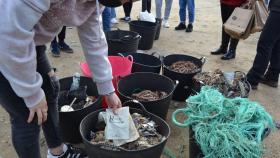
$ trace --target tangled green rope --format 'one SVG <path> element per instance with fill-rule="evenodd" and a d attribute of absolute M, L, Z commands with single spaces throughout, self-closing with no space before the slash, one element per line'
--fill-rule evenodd
<path fill-rule="evenodd" d="M 235 157 L 243 158 L 258 158 L 263 155 L 262 141 L 266 128 L 274 128 L 275 126 L 272 118 L 261 105 L 244 98 L 236 98 L 232 99 L 226 98 L 217 90 L 207 86 L 203 86 L 199 94 L 190 97 L 187 101 L 187 107 L 183 109 L 179 109 L 174 112 L 172 116 L 172 121 L 178 126 L 183 127 L 192 126 L 193 130 L 195 134 L 195 138 L 201 149 L 205 157 L 206 158 L 237 158 Z M 180 113 L 185 114 L 188 118 L 182 123 L 178 122 L 175 117 Z"/>

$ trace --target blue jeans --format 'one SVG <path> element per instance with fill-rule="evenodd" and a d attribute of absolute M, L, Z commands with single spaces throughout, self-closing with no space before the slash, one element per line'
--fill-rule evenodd
<path fill-rule="evenodd" d="M 116 18 L 116 15 L 115 8 L 111 8 L 111 19 L 114 18 Z"/>
<path fill-rule="evenodd" d="M 29 111 L 24 102 L 22 98 L 18 97 L 3 74 L 0 73 L 0 103 L 5 110 L 9 113 L 11 125 L 12 137 L 12 141 L 19 158 L 40 158 L 40 148 L 39 141 L 40 127 L 37 123 L 36 115 L 34 119 L 31 123 L 27 123 L 27 119 L 29 114 Z M 54 148 L 60 146 L 62 143 L 59 127 L 58 116 L 58 101 L 59 83 L 56 77 L 49 77 L 48 72 L 51 71 L 51 68 L 45 53 L 46 47 L 44 46 L 36 46 L 37 56 L 37 70 L 41 75 L 43 79 L 42 89 L 43 89 L 45 93 L 48 106 L 48 116 L 47 121 L 42 124 L 42 127 L 47 144 L 49 148 Z"/>
<path fill-rule="evenodd" d="M 109 7 L 105 7 L 104 11 L 102 12 L 102 16 L 103 28 L 104 32 L 110 31 L 111 29 L 111 8 Z"/>
<path fill-rule="evenodd" d="M 189 22 L 191 25 L 194 21 L 195 15 L 195 5 L 194 0 L 179 0 L 179 4 L 180 8 L 179 13 L 180 18 L 180 22 L 181 22 L 185 23 L 186 19 L 186 7 L 188 7 L 188 10 Z"/>

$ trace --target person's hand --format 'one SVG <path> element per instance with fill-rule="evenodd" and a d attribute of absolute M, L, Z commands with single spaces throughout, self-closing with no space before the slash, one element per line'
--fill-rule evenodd
<path fill-rule="evenodd" d="M 27 122 L 30 123 L 31 123 L 34 118 L 35 114 L 37 115 L 38 121 L 38 125 L 40 125 L 47 120 L 47 114 L 48 108 L 47 103 L 45 98 L 43 98 L 37 105 L 31 108 L 29 108 L 30 114 L 29 112 L 29 116 Z"/>
<path fill-rule="evenodd" d="M 108 106 L 108 108 L 114 109 L 112 110 L 115 111 L 117 109 L 122 107 L 122 106 L 121 102 L 119 98 L 116 94 L 115 92 L 107 96 L 105 96 L 105 100 Z"/>

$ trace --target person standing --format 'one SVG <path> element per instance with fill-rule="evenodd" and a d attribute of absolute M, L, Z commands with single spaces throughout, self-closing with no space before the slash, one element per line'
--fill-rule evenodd
<path fill-rule="evenodd" d="M 9 115 L 11 122 L 12 142 L 19 158 L 41 158 L 39 141 L 41 125 L 45 136 L 48 148 L 47 158 L 85 158 L 86 156 L 81 151 L 63 143 L 59 132 L 58 115 L 58 103 L 59 82 L 46 56 L 46 44 L 51 41 L 62 28 L 64 26 L 76 26 L 79 38 L 88 64 L 93 74 L 93 80 L 95 81 L 99 95 L 104 96 L 109 108 L 116 110 L 122 106 L 120 100 L 116 94 L 112 81 L 112 69 L 108 59 L 108 48 L 103 30 L 102 29 L 100 18 L 102 7 L 97 0 L 69 0 L 65 1 L 49 0 L 40 1 L 28 0 L 1 0 L 0 7 L 0 31 L 1 35 L 0 52 L 0 104 Z"/>
<path fill-rule="evenodd" d="M 111 7 L 105 7 L 105 8 L 102 13 L 102 17 L 103 31 L 106 32 L 111 30 Z"/>
<path fill-rule="evenodd" d="M 237 39 L 231 38 L 229 34 L 226 33 L 223 26 L 222 27 L 222 35 L 221 44 L 219 48 L 211 52 L 212 55 L 224 55 L 220 58 L 223 60 L 227 60 L 234 59 L 236 55 L 236 50 L 239 40 Z M 220 0 L 221 14 L 222 20 L 222 24 L 224 24 L 231 15 L 236 7 L 238 7 L 245 3 L 248 0 Z"/>
<path fill-rule="evenodd" d="M 175 30 L 185 30 L 187 32 L 192 32 L 193 30 L 193 26 L 195 15 L 195 5 L 194 0 L 179 0 L 179 8 L 180 6 L 179 13 L 180 21 L 179 25 L 175 27 Z M 189 22 L 188 26 L 186 26 L 186 8 L 188 8 L 188 12 Z"/>
<path fill-rule="evenodd" d="M 111 8 L 111 23 L 112 25 L 117 24 L 118 24 L 118 21 L 116 17 L 116 13 L 115 8 Z"/>
<path fill-rule="evenodd" d="M 259 83 L 265 84 L 271 87 L 278 87 L 279 76 L 280 70 L 280 25 L 280 0 L 270 0 L 269 6 L 270 12 L 267 20 L 259 39 L 257 47 L 257 53 L 254 60 L 253 65 L 249 71 L 247 75 L 247 79 L 251 85 L 253 89 L 257 89 Z"/>
<path fill-rule="evenodd" d="M 51 52 L 53 57 L 60 57 L 60 51 L 62 51 L 66 53 L 72 53 L 74 52 L 72 48 L 65 42 L 66 32 L 66 26 L 63 26 L 63 27 L 59 34 L 58 35 L 58 41 L 57 43 L 57 38 L 55 37 L 51 43 Z"/>
<path fill-rule="evenodd" d="M 170 13 L 172 6 L 173 0 L 165 0 L 165 10 L 163 20 L 163 27 L 168 28 L 170 27 L 168 20 L 170 15 Z M 162 19 L 161 8 L 162 10 L 162 1 L 164 0 L 155 0 L 156 10 L 156 18 L 161 19 Z"/>
<path fill-rule="evenodd" d="M 142 12 L 145 12 L 147 10 L 148 13 L 151 13 L 151 0 L 142 0 Z"/>

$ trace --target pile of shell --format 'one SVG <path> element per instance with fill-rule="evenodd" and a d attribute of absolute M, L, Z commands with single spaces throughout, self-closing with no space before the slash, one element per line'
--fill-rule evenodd
<path fill-rule="evenodd" d="M 214 87 L 218 89 L 224 96 L 229 98 L 240 97 L 248 97 L 248 95 L 250 91 L 250 86 L 248 82 L 246 81 L 245 74 L 241 72 L 235 72 L 232 80 L 230 80 L 230 81 L 226 78 L 225 73 L 218 69 L 217 69 L 213 72 L 203 72 L 198 74 L 194 76 L 194 80 L 202 85 L 206 85 Z"/>
<path fill-rule="evenodd" d="M 200 68 L 192 62 L 190 61 L 178 61 L 172 64 L 171 65 L 169 68 L 170 70 L 180 73 L 184 74 L 188 74 L 195 73 L 200 71 Z"/>
<path fill-rule="evenodd" d="M 148 90 L 144 90 L 138 93 L 134 93 L 132 94 L 132 98 L 137 100 L 140 101 L 154 101 L 162 99 L 166 97 L 167 95 L 167 93 L 163 91 L 154 91 Z"/>
<path fill-rule="evenodd" d="M 112 140 L 107 140 L 105 139 L 104 130 L 100 131 L 94 132 L 91 133 L 91 140 L 90 138 L 91 143 L 96 145 L 100 145 L 104 148 L 108 149 L 109 150 L 123 149 L 128 150 L 141 150 L 149 148 L 160 143 L 166 139 L 166 138 L 157 132 L 157 126 L 155 122 L 146 117 L 142 116 L 143 115 L 136 113 L 134 113 L 131 115 L 134 122 L 136 128 L 139 133 L 140 137 L 135 141 L 128 143 L 118 147 L 114 146 Z"/>

